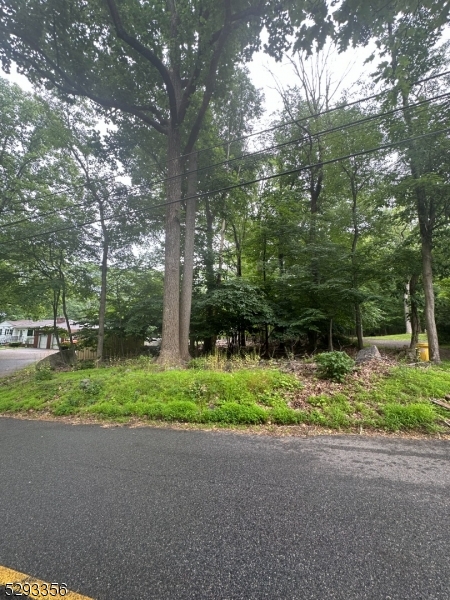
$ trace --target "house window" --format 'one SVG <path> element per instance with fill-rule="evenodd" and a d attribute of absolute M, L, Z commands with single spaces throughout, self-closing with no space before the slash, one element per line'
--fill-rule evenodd
<path fill-rule="evenodd" d="M 27 337 L 29 337 L 33 336 L 33 329 L 28 329 L 27 333 Z"/>
<path fill-rule="evenodd" d="M 2 335 L 2 329 L 0 329 L 0 335 Z M 6 331 L 5 332 L 6 334 Z"/>

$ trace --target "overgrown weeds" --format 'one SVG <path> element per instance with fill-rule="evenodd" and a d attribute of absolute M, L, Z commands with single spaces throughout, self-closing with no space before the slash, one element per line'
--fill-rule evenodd
<path fill-rule="evenodd" d="M 142 357 L 99 369 L 86 368 L 69 372 L 52 373 L 46 368 L 30 369 L 0 380 L 0 412 L 7 413 L 30 411 L 61 415 L 92 416 L 120 421 L 132 418 L 235 426 L 266 424 L 284 425 L 309 424 L 344 430 L 363 427 L 399 431 L 435 432 L 444 430 L 445 410 L 430 403 L 430 398 L 443 398 L 450 393 L 450 365 L 424 368 L 400 366 L 392 360 L 377 361 L 358 367 L 339 381 L 321 379 L 317 364 L 310 361 L 270 362 L 263 363 L 257 356 L 231 359 L 218 355 L 192 360 L 187 369 L 163 370 L 149 357 Z"/>

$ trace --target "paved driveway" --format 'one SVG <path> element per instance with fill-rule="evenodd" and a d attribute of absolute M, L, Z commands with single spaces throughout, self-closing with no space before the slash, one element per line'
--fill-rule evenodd
<path fill-rule="evenodd" d="M 26 366 L 39 361 L 43 359 L 50 354 L 57 352 L 56 350 L 51 350 L 28 348 L 2 348 L 0 351 L 0 377 L 10 374 Z"/>

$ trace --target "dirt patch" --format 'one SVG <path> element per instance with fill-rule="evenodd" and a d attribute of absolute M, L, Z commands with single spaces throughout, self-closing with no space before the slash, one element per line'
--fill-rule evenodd
<path fill-rule="evenodd" d="M 61 416 L 57 417 L 50 414 L 36 411 L 28 411 L 23 413 L 5 414 L 0 414 L 0 418 L 10 418 L 24 420 L 33 420 L 62 423 L 73 426 L 84 425 L 98 426 L 104 428 L 117 428 L 121 427 L 134 428 L 147 428 L 166 429 L 184 431 L 200 431 L 229 434 L 254 435 L 276 437 L 299 437 L 330 436 L 353 436 L 376 437 L 403 439 L 432 439 L 450 441 L 450 433 L 437 433 L 429 434 L 418 432 L 390 432 L 382 429 L 357 427 L 351 427 L 338 430 L 320 426 L 303 424 L 297 425 L 266 425 L 238 426 L 164 422 L 130 418 L 126 421 L 122 422 L 107 421 L 94 417 Z"/>
<path fill-rule="evenodd" d="M 294 374 L 299 378 L 303 385 L 302 389 L 296 392 L 291 402 L 292 408 L 307 410 L 313 409 L 308 402 L 309 398 L 322 395 L 333 396 L 337 394 L 345 394 L 350 401 L 355 393 L 363 387 L 365 391 L 369 391 L 375 387 L 378 378 L 387 376 L 393 367 L 398 366 L 398 362 L 394 358 L 384 355 L 382 360 L 374 360 L 357 366 L 351 376 L 343 383 L 339 383 L 317 377 L 317 371 L 318 367 L 316 363 L 291 362 L 286 365 L 285 370 Z"/>

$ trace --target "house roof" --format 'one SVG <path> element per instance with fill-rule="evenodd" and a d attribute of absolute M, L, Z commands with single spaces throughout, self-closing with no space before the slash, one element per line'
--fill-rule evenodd
<path fill-rule="evenodd" d="M 32 320 L 19 320 L 15 321 L 11 320 L 5 321 L 15 328 L 19 328 L 36 329 L 40 327 L 53 327 L 53 319 L 47 319 L 45 320 L 34 321 Z M 72 331 L 77 331 L 81 328 L 73 322 L 74 321 L 69 320 Z M 64 319 L 64 322 L 57 322 L 57 326 L 62 329 L 67 329 L 67 325 Z"/>

